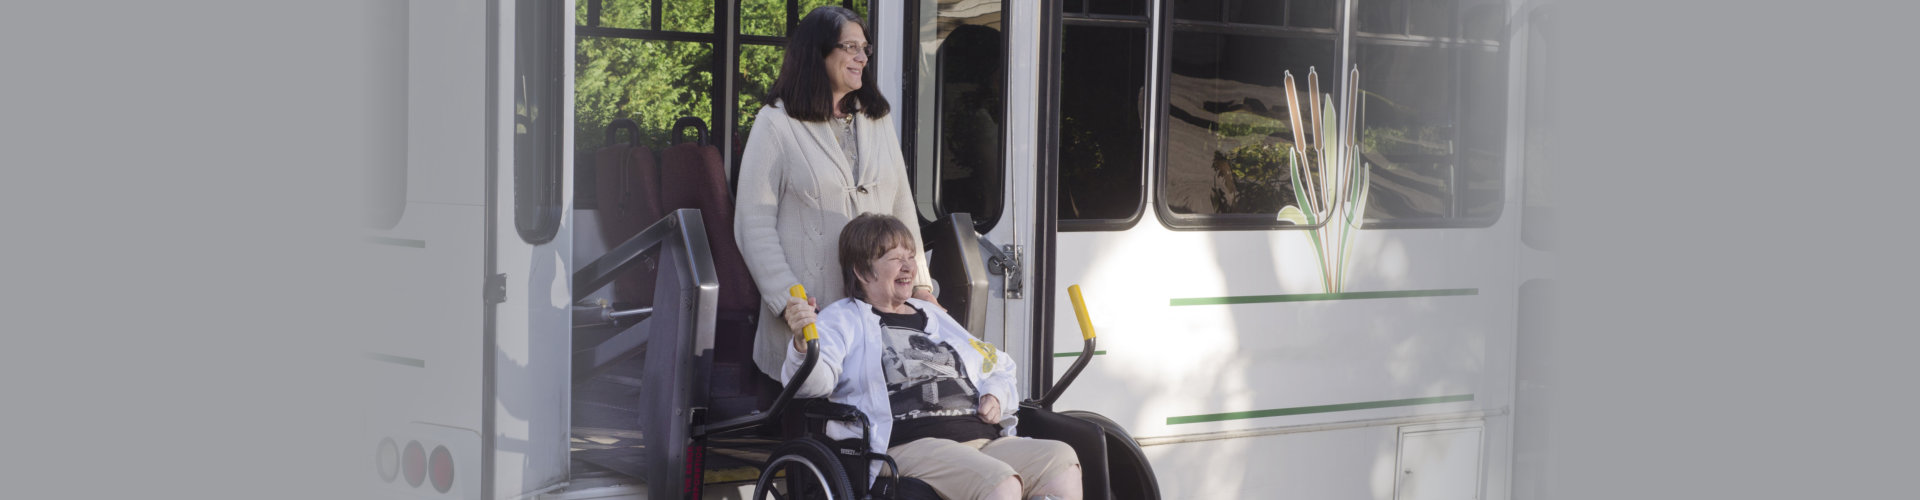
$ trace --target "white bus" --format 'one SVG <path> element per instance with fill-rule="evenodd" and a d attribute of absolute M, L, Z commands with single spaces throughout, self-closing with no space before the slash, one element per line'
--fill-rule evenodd
<path fill-rule="evenodd" d="M 394 78 L 375 84 L 392 113 L 389 147 L 373 169 L 363 250 L 381 263 L 362 363 L 374 382 L 363 423 L 370 489 L 391 498 L 645 498 L 670 478 L 646 477 L 641 414 L 662 411 L 639 402 L 646 357 L 610 348 L 650 306 L 614 286 L 582 291 L 576 273 L 667 213 L 630 221 L 622 175 L 638 161 L 665 170 L 694 153 L 730 175 L 793 22 L 818 4 L 844 5 L 869 19 L 882 91 L 890 99 L 925 227 L 969 214 L 988 274 L 970 329 L 1016 356 L 1028 396 L 1046 393 L 1081 349 L 1065 289 L 1081 285 L 1101 340 L 1092 361 L 1053 408 L 1100 413 L 1130 433 L 1151 466 L 1157 494 L 1114 482 L 1116 498 L 1517 498 L 1537 487 L 1533 409 L 1545 385 L 1535 373 L 1547 338 L 1530 335 L 1532 304 L 1550 293 L 1549 197 L 1534 158 L 1553 141 L 1541 108 L 1552 8 L 1517 0 L 922 0 L 892 1 L 516 0 L 394 0 L 384 4 L 382 43 L 406 54 Z M 1329 168 L 1289 172 L 1287 147 L 1349 136 L 1365 196 L 1333 209 Z M 752 487 L 748 459 L 683 449 L 697 468 L 707 498 L 736 498 Z M 1327 123 L 1350 124 L 1350 133 L 1314 133 L 1312 101 L 1329 103 Z M 661 179 L 660 192 L 690 189 Z"/>

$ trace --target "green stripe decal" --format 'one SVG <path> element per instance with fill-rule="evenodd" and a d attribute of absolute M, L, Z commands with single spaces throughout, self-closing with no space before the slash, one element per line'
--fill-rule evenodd
<path fill-rule="evenodd" d="M 1342 300 L 1451 296 L 1470 296 L 1479 294 L 1476 288 L 1452 289 L 1325 293 L 1275 295 L 1179 298 L 1170 299 L 1170 306 L 1222 305 Z"/>
<path fill-rule="evenodd" d="M 1052 357 L 1059 358 L 1078 357 L 1082 352 L 1064 352 L 1062 353 L 1054 353 Z M 1096 356 L 1106 354 L 1105 350 L 1096 350 L 1092 354 Z"/>
<path fill-rule="evenodd" d="M 418 248 L 426 248 L 426 241 L 420 240 L 382 237 L 378 236 L 365 236 L 364 241 L 371 243 L 385 245 Z"/>
<path fill-rule="evenodd" d="M 1326 405 L 1211 414 L 1188 416 L 1170 417 L 1166 420 L 1168 425 L 1209 422 L 1244 419 L 1370 409 L 1470 401 L 1475 398 L 1472 394 L 1457 395 Z"/>
<path fill-rule="evenodd" d="M 426 363 L 425 360 L 390 355 L 370 352 L 363 352 L 368 359 L 390 363 L 416 367 L 424 368 Z"/>

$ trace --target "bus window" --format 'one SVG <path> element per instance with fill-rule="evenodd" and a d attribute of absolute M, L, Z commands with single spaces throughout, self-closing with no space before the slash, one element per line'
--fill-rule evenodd
<path fill-rule="evenodd" d="M 388 230 L 397 226 L 406 211 L 408 174 L 409 84 L 409 4 L 405 2 L 380 3 L 382 14 L 371 18 L 377 24 L 366 34 L 376 38 L 373 46 L 399 49 L 380 51 L 374 61 L 376 72 L 383 80 L 369 102 L 378 112 L 378 120 L 370 123 L 365 136 L 370 142 L 370 151 L 363 168 L 363 224 L 371 229 Z"/>
<path fill-rule="evenodd" d="M 909 73 L 912 88 L 905 99 L 915 120 L 909 131 L 912 157 L 910 162 L 916 202 L 924 222 L 930 222 L 951 213 L 970 213 L 977 232 L 986 233 L 998 222 L 1004 205 L 1006 62 L 1002 18 L 1003 2 L 952 3 L 921 0 L 907 14 L 933 26 L 932 30 L 909 33 L 908 56 L 920 61 L 910 66 L 925 72 Z"/>
<path fill-rule="evenodd" d="M 563 138 L 562 77 L 559 67 L 565 58 L 562 25 L 564 13 L 559 3 L 518 0 L 515 32 L 513 138 L 515 228 L 522 240 L 531 244 L 545 243 L 556 236 L 561 220 Z"/>
<path fill-rule="evenodd" d="M 1063 18 L 1061 70 L 1058 211 L 1061 231 L 1125 229 L 1138 220 L 1144 203 L 1142 178 L 1145 131 L 1142 114 L 1147 102 L 1146 88 L 1148 43 L 1147 23 L 1143 16 L 1134 26 L 1080 25 L 1070 16 Z"/>
<path fill-rule="evenodd" d="M 1552 9 L 1539 8 L 1528 16 L 1525 76 L 1525 121 L 1522 204 L 1522 240 L 1527 246 L 1536 250 L 1549 251 L 1556 248 L 1555 221 L 1556 202 L 1552 186 L 1553 166 L 1551 158 L 1555 151 L 1557 126 L 1552 108 L 1554 97 L 1549 91 L 1555 87 L 1552 77 L 1556 74 L 1553 40 L 1547 35 L 1555 32 L 1553 25 L 1554 14 Z"/>
<path fill-rule="evenodd" d="M 1504 3 L 1468 0 L 1409 4 L 1404 0 L 1358 0 L 1353 54 L 1361 73 L 1360 124 L 1361 161 L 1372 171 L 1365 225 L 1377 228 L 1487 226 L 1499 217 L 1503 203 L 1506 93 L 1506 54 L 1501 41 L 1457 36 L 1504 36 L 1490 26 L 1504 26 Z"/>
<path fill-rule="evenodd" d="M 1304 92 L 1310 68 L 1317 70 L 1322 92 L 1337 88 L 1340 59 L 1337 31 L 1321 27 L 1334 7 L 1331 1 L 1296 0 L 1288 11 L 1303 25 L 1240 24 L 1240 19 L 1272 23 L 1276 7 L 1263 11 L 1241 2 L 1184 2 L 1176 4 L 1168 62 L 1164 163 L 1160 167 L 1157 210 L 1163 223 L 1175 229 L 1253 229 L 1287 227 L 1290 223 L 1274 217 L 1284 206 L 1297 205 L 1287 163 L 1287 150 L 1294 145 L 1282 77 L 1290 71 Z M 1219 22 L 1223 15 L 1237 22 Z"/>

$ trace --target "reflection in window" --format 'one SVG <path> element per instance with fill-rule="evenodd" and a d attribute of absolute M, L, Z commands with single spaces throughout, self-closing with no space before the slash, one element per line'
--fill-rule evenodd
<path fill-rule="evenodd" d="M 908 35 L 916 41 L 908 45 L 920 68 L 908 106 L 921 128 L 912 131 L 915 157 L 910 160 L 916 202 L 924 222 L 934 221 L 950 213 L 969 212 L 979 232 L 985 233 L 998 222 L 1004 203 L 1004 135 L 1005 81 L 1001 0 L 919 1 L 923 21 L 932 22 L 935 29 Z"/>
<path fill-rule="evenodd" d="M 1551 77 L 1556 74 L 1558 48 L 1549 34 L 1555 33 L 1555 10 L 1542 8 L 1530 15 L 1527 30 L 1527 55 L 1525 92 L 1526 106 L 1523 170 L 1523 212 L 1522 239 L 1528 246 L 1537 250 L 1552 250 L 1556 248 L 1555 222 L 1557 203 L 1552 180 L 1555 170 L 1552 155 L 1557 152 L 1558 127 L 1552 107 L 1556 103 L 1550 91 L 1556 87 Z"/>
<path fill-rule="evenodd" d="M 1366 215 L 1369 226 L 1392 227 L 1489 224 L 1499 216 L 1503 199 L 1506 95 L 1506 52 L 1495 42 L 1420 38 L 1455 36 L 1458 26 L 1470 26 L 1464 34 L 1476 36 L 1488 35 L 1482 25 L 1505 22 L 1478 18 L 1490 16 L 1503 20 L 1502 3 L 1470 0 L 1408 4 L 1402 1 L 1364 0 L 1359 3 L 1360 32 L 1355 39 L 1355 58 L 1361 69 L 1360 160 L 1370 168 L 1372 181 Z M 1470 15 L 1455 18 L 1456 7 Z"/>
<path fill-rule="evenodd" d="M 1224 0 L 1176 0 L 1174 4 L 1174 11 L 1176 19 L 1215 22 L 1220 22 L 1224 4 Z"/>
<path fill-rule="evenodd" d="M 1358 31 L 1380 34 L 1404 34 L 1407 30 L 1406 0 L 1356 0 L 1354 20 Z"/>
<path fill-rule="evenodd" d="M 1087 13 L 1098 14 L 1140 16 L 1146 15 L 1147 0 L 1085 0 L 1084 5 Z M 1073 9 L 1068 9 L 1068 12 L 1077 12 Z"/>
<path fill-rule="evenodd" d="M 1453 154 L 1455 147 L 1451 119 L 1455 87 L 1450 74 L 1456 54 L 1451 50 L 1416 47 L 1364 45 L 1355 48 L 1361 65 L 1362 115 L 1360 142 L 1363 162 L 1370 165 L 1372 181 L 1367 216 L 1372 219 L 1427 218 L 1445 217 L 1452 212 L 1450 194 L 1454 179 Z"/>
<path fill-rule="evenodd" d="M 564 146 L 561 142 L 564 124 L 559 121 L 565 116 L 561 99 L 563 82 L 559 67 L 563 57 L 563 4 L 528 0 L 519 0 L 515 11 L 520 13 L 516 20 L 515 35 L 513 133 L 515 227 L 522 240 L 531 244 L 545 243 L 555 237 L 561 221 L 563 164 L 562 157 Z"/>
<path fill-rule="evenodd" d="M 1143 114 L 1147 39 L 1145 28 L 1066 25 L 1062 35 L 1059 176 L 1058 214 L 1064 229 L 1073 229 L 1073 221 L 1131 220 L 1140 212 L 1142 199 Z"/>
<path fill-rule="evenodd" d="M 1338 50 L 1332 39 L 1231 35 L 1175 30 L 1169 87 L 1167 153 L 1162 182 L 1165 207 L 1174 217 L 1204 215 L 1213 221 L 1232 225 L 1275 226 L 1274 216 L 1283 206 L 1296 205 L 1287 165 L 1287 149 L 1293 145 L 1283 84 L 1284 72 L 1291 71 L 1303 93 L 1309 68 L 1329 69 L 1338 66 Z M 1336 84 L 1337 74 L 1330 70 L 1321 75 L 1323 93 Z"/>
<path fill-rule="evenodd" d="M 938 161 L 941 213 L 971 213 L 977 230 L 984 233 L 996 223 L 1002 210 L 1004 159 L 1002 139 L 1004 132 L 1004 78 L 1000 31 L 994 27 L 976 24 L 960 24 L 946 36 L 936 55 L 939 142 Z"/>
<path fill-rule="evenodd" d="M 1287 18 L 1285 25 L 1294 27 L 1331 29 L 1335 27 L 1335 18 L 1340 8 L 1336 0 L 1289 0 L 1287 4 Z M 1242 0 L 1246 1 L 1259 1 L 1257 0 Z"/>
<path fill-rule="evenodd" d="M 383 52 L 372 61 L 373 75 L 380 80 L 368 102 L 378 111 L 377 119 L 369 123 L 364 135 L 369 141 L 369 154 L 363 168 L 364 205 L 363 224 L 370 228 L 382 230 L 392 229 L 399 223 L 406 209 L 408 176 L 408 134 L 409 124 L 408 95 L 409 61 L 408 57 L 409 21 L 409 5 L 404 2 L 380 3 L 381 14 L 371 18 L 376 24 L 366 32 L 375 46 L 399 48 Z"/>

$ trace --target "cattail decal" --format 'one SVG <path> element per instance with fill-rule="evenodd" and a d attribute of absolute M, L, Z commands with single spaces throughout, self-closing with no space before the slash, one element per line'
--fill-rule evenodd
<path fill-rule="evenodd" d="M 1311 227 L 1309 234 L 1322 270 L 1323 283 L 1328 293 L 1343 292 L 1352 235 L 1364 220 L 1370 173 L 1359 161 L 1356 132 L 1358 88 L 1358 66 L 1349 71 L 1342 106 L 1335 108 L 1332 96 L 1319 93 L 1317 72 L 1309 68 L 1307 94 L 1309 123 L 1301 123 L 1300 96 L 1290 71 L 1282 76 L 1295 141 L 1288 151 L 1288 167 L 1298 206 L 1290 205 L 1282 208 L 1276 218 Z M 1313 127 L 1313 141 L 1307 141 L 1304 127 Z"/>

